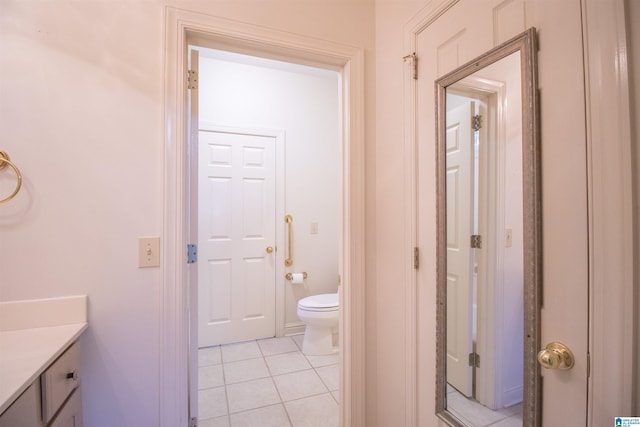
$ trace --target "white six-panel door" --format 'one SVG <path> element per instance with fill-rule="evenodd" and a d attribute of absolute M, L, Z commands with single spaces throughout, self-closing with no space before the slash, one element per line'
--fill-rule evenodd
<path fill-rule="evenodd" d="M 241 133 L 201 130 L 199 134 L 198 195 L 198 245 L 199 249 L 198 284 L 199 347 L 275 336 L 275 252 L 267 249 L 275 247 L 275 176 L 275 137 Z"/>

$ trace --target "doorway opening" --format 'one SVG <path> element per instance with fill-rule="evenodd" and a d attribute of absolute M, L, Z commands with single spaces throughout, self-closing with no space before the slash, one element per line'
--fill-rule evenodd
<path fill-rule="evenodd" d="M 199 253 L 196 282 L 198 319 L 198 418 L 200 422 L 261 426 L 267 418 L 276 425 L 302 425 L 311 413 L 321 413 L 327 426 L 338 426 L 339 353 L 311 357 L 302 352 L 303 324 L 296 315 L 297 301 L 306 296 L 338 292 L 342 189 L 339 71 L 331 70 L 190 45 L 191 55 L 198 51 L 197 128 L 192 134 L 193 155 L 191 165 L 198 179 L 190 184 L 192 197 L 197 200 L 197 212 L 191 212 Z M 286 274 L 305 271 L 306 277 L 300 284 L 286 278 Z M 294 220 L 285 228 L 285 214 Z"/>
<path fill-rule="evenodd" d="M 195 237 L 189 235 L 189 194 L 189 157 L 193 154 L 189 149 L 188 45 L 192 45 L 334 70 L 340 73 L 341 170 L 342 174 L 339 258 L 340 286 L 339 337 L 340 356 L 339 388 L 340 392 L 339 425 L 363 425 L 365 416 L 364 387 L 365 348 L 364 271 L 365 231 L 364 198 L 364 54 L 360 48 L 289 33 L 174 8 L 166 7 L 165 70 L 165 141 L 163 179 L 164 205 L 162 251 L 162 277 L 163 289 L 161 301 L 160 416 L 162 426 L 186 425 L 197 413 L 197 369 L 197 351 L 191 351 L 191 346 L 197 343 L 197 329 L 190 327 L 197 312 L 191 305 L 197 300 L 189 281 L 196 273 L 197 263 L 188 264 L 185 254 Z"/>

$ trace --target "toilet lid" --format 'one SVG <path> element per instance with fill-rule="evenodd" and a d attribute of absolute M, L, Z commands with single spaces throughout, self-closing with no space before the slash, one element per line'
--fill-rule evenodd
<path fill-rule="evenodd" d="M 338 300 L 338 296 L 337 292 L 332 294 L 322 294 L 310 296 L 299 300 L 298 305 L 299 307 L 307 310 L 330 309 L 334 308 L 338 308 L 339 304 Z"/>

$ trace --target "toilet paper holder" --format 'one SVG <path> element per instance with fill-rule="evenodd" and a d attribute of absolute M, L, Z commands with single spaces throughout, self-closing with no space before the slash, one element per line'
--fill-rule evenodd
<path fill-rule="evenodd" d="M 285 275 L 285 278 L 290 281 L 293 279 L 293 273 L 290 272 Z M 302 272 L 303 278 L 303 279 L 307 279 L 308 274 L 306 273 L 308 272 Z"/>

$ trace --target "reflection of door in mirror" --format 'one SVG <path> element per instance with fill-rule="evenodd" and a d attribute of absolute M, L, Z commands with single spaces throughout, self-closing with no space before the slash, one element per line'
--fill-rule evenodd
<path fill-rule="evenodd" d="M 469 356 L 473 351 L 474 334 L 472 308 L 474 304 L 472 283 L 473 273 L 473 253 L 469 244 L 469 238 L 473 233 L 473 219 L 475 192 L 473 182 L 474 133 L 471 126 L 475 108 L 474 101 L 466 100 L 462 104 L 447 111 L 446 124 L 446 175 L 447 215 L 447 372 L 447 382 L 465 396 L 470 397 L 474 395 L 472 382 L 473 370 L 469 362 Z"/>
<path fill-rule="evenodd" d="M 517 52 L 446 88 L 446 168 L 447 302 L 447 409 L 463 421 L 477 419 L 480 412 L 490 419 L 492 410 L 497 418 L 506 412 L 514 415 L 521 411 L 523 393 L 523 301 L 522 120 L 520 80 L 520 53 Z"/>

